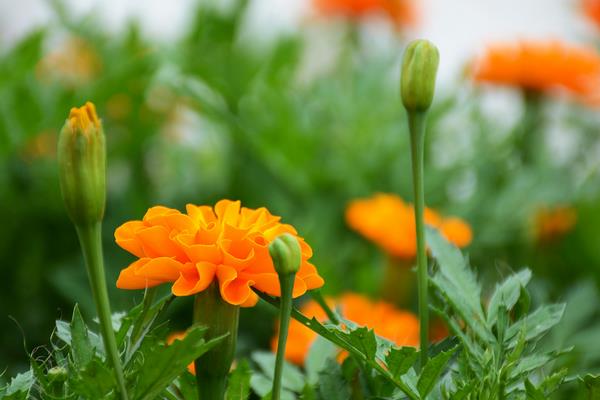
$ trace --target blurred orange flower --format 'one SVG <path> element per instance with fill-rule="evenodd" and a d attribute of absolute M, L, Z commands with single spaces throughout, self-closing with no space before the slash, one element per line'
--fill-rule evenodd
<path fill-rule="evenodd" d="M 175 296 L 193 295 L 204 290 L 214 282 L 218 283 L 221 295 L 225 301 L 233 305 L 252 306 L 258 301 L 258 296 L 253 292 L 252 287 L 274 296 L 280 296 L 279 280 L 268 251 L 269 243 L 282 233 L 289 233 L 297 237 L 302 249 L 302 264 L 294 282 L 293 296 L 298 297 L 310 289 L 321 287 L 325 283 L 308 259 L 312 256 L 312 250 L 291 225 L 280 223 L 280 217 L 274 216 L 265 208 L 253 209 L 242 207 L 240 201 L 221 200 L 214 207 L 186 205 L 187 214 L 162 206 L 151 207 L 141 221 L 129 221 L 115 230 L 115 238 L 118 245 L 140 258 L 121 271 L 116 286 L 123 289 L 141 289 L 167 282 L 173 282 L 172 291 Z"/>
<path fill-rule="evenodd" d="M 473 65 L 473 76 L 476 81 L 510 85 L 532 90 L 543 91 L 548 91 L 559 89 L 565 90 L 580 97 L 586 101 L 592 101 L 596 98 L 600 84 L 600 54 L 592 48 L 588 47 L 568 45 L 559 41 L 522 41 L 515 43 L 499 43 L 491 45 L 486 49 L 485 53 L 476 59 Z"/>
<path fill-rule="evenodd" d="M 167 342 L 166 340 L 167 345 L 173 344 L 172 343 L 176 340 L 182 340 L 186 337 L 186 332 L 172 332 L 167 338 Z M 194 362 L 191 362 L 188 366 L 187 368 L 190 373 L 194 375 L 196 374 L 195 366 Z"/>
<path fill-rule="evenodd" d="M 559 238 L 572 230 L 576 223 L 577 219 L 577 214 L 574 208 L 566 206 L 561 206 L 552 208 L 543 207 L 538 210 L 534 218 L 534 233 L 535 237 L 538 242 L 547 242 Z"/>
<path fill-rule="evenodd" d="M 374 242 L 392 256 L 404 259 L 413 259 L 416 255 L 416 231 L 413 205 L 404 202 L 399 196 L 392 194 L 378 193 L 370 198 L 354 200 L 348 206 L 346 210 L 346 218 L 348 225 L 368 239 Z M 436 228 L 450 241 L 461 248 L 466 246 L 472 241 L 472 234 L 470 226 L 461 219 L 452 217 L 445 218 L 427 207 L 424 213 L 425 223 Z"/>
<path fill-rule="evenodd" d="M 333 308 L 339 308 L 343 317 L 374 330 L 376 334 L 389 340 L 400 346 L 408 346 L 417 347 L 419 343 L 419 323 L 417 317 L 410 312 L 397 309 L 393 305 L 380 301 L 372 301 L 360 295 L 352 293 L 346 293 L 336 300 L 328 299 L 328 304 Z M 292 319 L 290 324 L 285 354 L 287 360 L 296 364 L 302 365 L 310 347 L 318 335 L 297 321 Z M 325 321 L 327 317 L 318 304 L 313 301 L 309 301 L 300 308 L 301 312 L 310 318 L 314 317 L 320 321 Z M 272 340 L 271 345 L 274 352 L 277 347 L 277 335 Z M 345 353 L 340 355 L 345 358 Z"/>
<path fill-rule="evenodd" d="M 382 14 L 388 17 L 398 26 L 405 25 L 413 25 L 416 19 L 416 10 L 414 0 L 314 0 L 315 8 L 323 14 L 328 15 L 337 15 L 352 19 L 358 19 L 364 16 L 377 13 Z"/>
<path fill-rule="evenodd" d="M 36 67 L 36 75 L 39 80 L 44 81 L 59 81 L 69 86 L 78 86 L 86 83 L 92 80 L 101 71 L 101 64 L 100 59 L 94 49 L 84 40 L 77 37 L 73 37 L 66 41 L 62 47 L 48 54 L 40 61 Z"/>
<path fill-rule="evenodd" d="M 583 0 L 582 3 L 584 13 L 600 28 L 600 0 Z"/>

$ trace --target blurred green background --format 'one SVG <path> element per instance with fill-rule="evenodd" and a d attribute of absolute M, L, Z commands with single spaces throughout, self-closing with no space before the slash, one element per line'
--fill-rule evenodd
<path fill-rule="evenodd" d="M 119 291 L 113 286 L 119 271 L 134 259 L 114 244 L 113 230 L 127 220 L 140 219 L 147 208 L 158 204 L 183 209 L 186 203 L 211 204 L 222 198 L 239 199 L 248 207 L 265 206 L 297 228 L 314 250 L 314 261 L 326 281 L 325 294 L 355 291 L 378 297 L 387 256 L 347 227 L 343 215 L 349 200 L 392 191 L 411 201 L 410 163 L 405 115 L 398 98 L 399 62 L 405 42 L 400 34 L 387 53 L 370 52 L 353 22 L 336 26 L 341 39 L 329 66 L 309 75 L 306 71 L 310 61 L 305 32 L 283 34 L 267 46 L 254 46 L 240 37 L 240 26 L 247 10 L 246 1 L 234 1 L 231 7 L 197 6 L 190 24 L 178 40 L 162 45 L 144 37 L 135 23 L 119 34 L 107 32 L 93 17 L 75 18 L 57 1 L 54 21 L 0 52 L 0 370 L 8 369 L 4 378 L 27 368 L 27 352 L 48 342 L 56 318 L 68 317 L 77 301 L 88 318 L 95 314 L 75 233 L 64 211 L 58 184 L 55 149 L 57 134 L 71 107 L 94 102 L 103 121 L 108 143 L 108 195 L 104 234 L 108 282 L 114 311 L 127 309 L 141 299 L 141 292 Z M 509 93 L 509 110 L 494 110 L 489 91 L 474 86 L 467 76 L 438 92 L 428 127 L 425 182 L 428 207 L 465 219 L 473 227 L 473 243 L 466 249 L 480 275 L 492 282 L 523 265 L 534 269 L 536 299 L 572 300 L 563 328 L 549 340 L 587 344 L 568 360 L 574 368 L 598 367 L 600 360 L 600 328 L 597 289 L 600 280 L 600 139 L 598 110 L 567 101 L 523 96 L 517 91 Z M 242 312 L 240 351 L 268 345 L 274 323 L 271 311 L 260 306 Z M 536 235 L 536 222 L 541 209 L 572 208 L 578 217 L 573 228 L 548 236 Z M 171 310 L 174 326 L 185 329 L 191 318 L 189 299 L 178 299 Z M 524 131 L 538 140 L 529 147 L 521 141 Z"/>

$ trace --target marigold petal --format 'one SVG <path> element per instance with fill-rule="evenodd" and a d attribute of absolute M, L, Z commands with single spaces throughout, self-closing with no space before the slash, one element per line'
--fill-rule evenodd
<path fill-rule="evenodd" d="M 208 262 L 201 262 L 197 263 L 187 263 L 181 271 L 179 277 L 172 286 L 172 293 L 176 296 L 186 296 L 198 293 L 204 290 L 213 282 L 217 267 L 216 265 Z"/>
<path fill-rule="evenodd" d="M 144 257 L 145 255 L 142 245 L 138 238 L 136 236 L 136 232 L 145 227 L 144 223 L 140 221 L 130 221 L 123 224 L 116 229 L 114 234 L 115 240 L 118 245 L 125 250 L 138 257 Z"/>
<path fill-rule="evenodd" d="M 187 213 L 193 221 L 201 226 L 205 226 L 218 220 L 214 213 L 212 207 L 208 206 L 198 206 L 191 204 L 186 204 L 186 211 Z"/>
<path fill-rule="evenodd" d="M 183 267 L 183 264 L 169 257 L 159 257 L 157 258 L 153 258 L 137 268 L 135 274 L 138 276 L 159 281 L 167 282 L 168 281 L 174 281 L 180 276 L 180 271 Z"/>
<path fill-rule="evenodd" d="M 128 267 L 123 269 L 120 273 L 116 283 L 117 288 L 122 289 L 144 289 L 148 287 L 156 286 L 164 282 L 163 281 L 151 279 L 137 275 L 136 272 L 138 268 L 144 265 L 151 260 L 148 258 L 142 258 L 129 265 Z"/>
<path fill-rule="evenodd" d="M 219 282 L 221 295 L 225 301 L 233 305 L 240 305 L 246 303 L 252 295 L 253 293 L 250 287 L 255 283 L 250 280 L 239 278 L 236 270 L 230 266 L 224 265 L 219 265 L 217 268 L 217 275 Z"/>
<path fill-rule="evenodd" d="M 150 257 L 175 257 L 179 260 L 183 261 L 187 261 L 187 258 L 182 249 L 171 240 L 169 232 L 165 226 L 153 226 L 148 228 L 142 229 L 137 232 L 137 236 L 141 242 L 146 255 Z"/>
<path fill-rule="evenodd" d="M 218 202 L 214 207 L 215 213 L 222 224 L 228 224 L 232 226 L 237 226 L 239 219 L 239 215 L 240 211 L 241 203 L 240 201 L 233 201 L 225 199 Z"/>
<path fill-rule="evenodd" d="M 220 247 L 216 244 L 196 244 L 194 239 L 195 235 L 191 234 L 180 234 L 176 236 L 176 241 L 180 244 L 182 249 L 190 260 L 195 263 L 198 262 L 209 262 L 215 264 L 221 263 L 223 256 Z"/>
<path fill-rule="evenodd" d="M 459 247 L 465 247 L 471 242 L 472 238 L 472 232 L 470 227 L 465 223 L 461 220 L 457 218 L 449 218 L 444 220 L 440 227 L 441 232 L 446 238 L 448 240 L 454 244 Z"/>

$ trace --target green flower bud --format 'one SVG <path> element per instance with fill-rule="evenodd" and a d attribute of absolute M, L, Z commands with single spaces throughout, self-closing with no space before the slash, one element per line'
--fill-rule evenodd
<path fill-rule="evenodd" d="M 56 366 L 51 368 L 50 368 L 47 373 L 48 380 L 52 383 L 61 383 L 67 380 L 67 371 L 64 367 Z"/>
<path fill-rule="evenodd" d="M 104 214 L 106 191 L 105 161 L 106 157 L 105 138 L 101 123 L 97 115 L 93 103 L 87 102 L 84 106 L 77 108 L 72 108 L 68 118 L 60 133 L 58 144 L 58 156 L 59 174 L 61 190 L 68 214 L 75 225 L 82 226 L 93 224 L 101 221 Z"/>
<path fill-rule="evenodd" d="M 439 62 L 439 52 L 435 45 L 426 40 L 415 40 L 408 45 L 404 55 L 401 74 L 401 95 L 404 106 L 409 112 L 422 112 L 427 110 L 430 106 L 434 96 L 436 76 Z"/>
<path fill-rule="evenodd" d="M 288 233 L 284 233 L 276 238 L 269 246 L 269 252 L 273 261 L 276 272 L 281 275 L 295 274 L 300 269 L 301 259 L 301 249 L 296 237 Z"/>

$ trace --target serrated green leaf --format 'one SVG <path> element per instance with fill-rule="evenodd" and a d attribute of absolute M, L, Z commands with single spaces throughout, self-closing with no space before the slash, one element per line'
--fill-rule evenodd
<path fill-rule="evenodd" d="M 527 399 L 534 400 L 546 400 L 546 397 L 543 392 L 534 386 L 529 380 L 530 379 L 526 379 L 525 382 L 525 387 L 527 398 Z"/>
<path fill-rule="evenodd" d="M 506 341 L 508 341 L 510 349 L 517 344 L 518 338 L 519 331 L 525 331 L 525 340 L 529 341 L 540 337 L 559 322 L 564 312 L 565 304 L 553 304 L 539 307 L 537 310 L 525 317 L 515 323 L 507 329 Z"/>
<path fill-rule="evenodd" d="M 35 381 L 34 375 L 32 370 L 22 373 L 17 374 L 16 376 L 12 378 L 10 383 L 6 389 L 3 399 L 9 400 L 25 400 L 28 396 L 31 389 Z"/>
<path fill-rule="evenodd" d="M 146 400 L 158 398 L 161 392 L 179 375 L 186 369 L 187 365 L 218 344 L 225 336 L 222 336 L 205 342 L 204 338 L 207 328 L 202 326 L 194 326 L 188 330 L 185 337 L 181 340 L 176 340 L 170 345 L 161 345 L 152 346 L 144 351 L 140 358 L 140 366 L 136 373 L 137 380 L 134 386 L 135 399 Z"/>
<path fill-rule="evenodd" d="M 437 380 L 441 373 L 456 350 L 456 348 L 445 352 L 442 352 L 429 360 L 422 370 L 417 383 L 417 389 L 422 398 L 425 398 L 431 391 L 434 387 Z"/>
<path fill-rule="evenodd" d="M 491 297 L 488 305 L 487 318 L 487 322 L 490 329 L 496 319 L 499 306 L 502 304 L 510 311 L 519 299 L 522 287 L 525 287 L 529 282 L 531 278 L 531 272 L 529 269 L 525 269 L 515 274 L 510 276 L 501 283 L 497 285 L 495 290 Z"/>
<path fill-rule="evenodd" d="M 385 360 L 388 370 L 394 378 L 398 378 L 406 373 L 413 365 L 418 357 L 418 353 L 416 349 L 412 347 L 403 347 L 401 348 L 392 348 L 388 354 Z"/>
<path fill-rule="evenodd" d="M 544 365 L 549 361 L 555 357 L 549 354 L 532 354 L 532 355 L 522 358 L 519 360 L 517 365 L 510 371 L 509 376 L 510 379 L 514 379 L 526 375 L 530 372 Z"/>
<path fill-rule="evenodd" d="M 543 390 L 545 394 L 550 394 L 557 390 L 558 387 L 564 382 L 568 372 L 568 368 L 564 368 L 556 372 L 545 378 L 539 386 L 541 390 Z"/>
<path fill-rule="evenodd" d="M 319 374 L 319 379 L 318 388 L 321 399 L 334 400 L 346 400 L 350 398 L 351 392 L 348 382 L 344 379 L 340 365 L 335 360 L 329 359 L 324 369 Z"/>
<path fill-rule="evenodd" d="M 305 379 L 299 368 L 289 363 L 284 362 L 282 377 L 282 387 L 297 393 L 300 393 L 305 385 Z M 275 354 L 268 352 L 259 351 L 253 353 L 251 357 L 254 362 L 259 365 L 266 378 L 272 382 L 275 364 Z"/>
<path fill-rule="evenodd" d="M 110 398 L 110 394 L 116 396 L 116 383 L 113 372 L 101 361 L 97 357 L 82 367 L 78 368 L 76 374 L 69 381 L 69 385 L 72 390 L 80 396 L 87 399 L 106 399 Z"/>
<path fill-rule="evenodd" d="M 481 289 L 473 273 L 469 268 L 466 260 L 457 248 L 447 242 L 434 228 L 426 228 L 427 242 L 433 255 L 437 261 L 439 269 L 431 278 L 431 282 L 451 305 L 464 321 L 478 335 L 481 340 L 491 343 L 495 342 L 495 337 L 487 327 L 481 303 Z"/>
<path fill-rule="evenodd" d="M 76 304 L 73 311 L 73 316 L 70 324 L 71 346 L 71 354 L 73 358 L 73 362 L 76 368 L 82 368 L 92 361 L 94 354 L 94 350 L 89 339 L 88 329 L 82 317 L 77 304 Z"/>
<path fill-rule="evenodd" d="M 245 400 L 249 397 L 250 391 L 250 381 L 252 374 L 252 372 L 246 359 L 240 361 L 234 371 L 230 374 L 227 389 L 225 396 L 225 400 Z"/>

